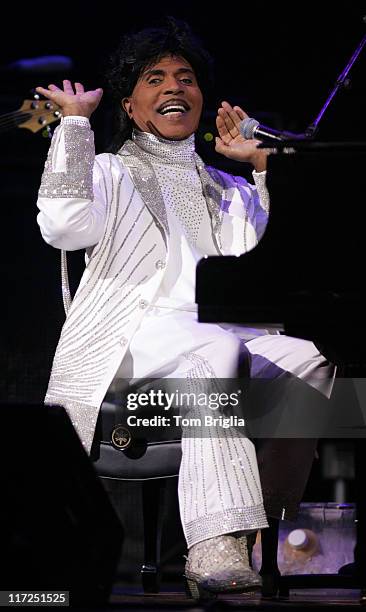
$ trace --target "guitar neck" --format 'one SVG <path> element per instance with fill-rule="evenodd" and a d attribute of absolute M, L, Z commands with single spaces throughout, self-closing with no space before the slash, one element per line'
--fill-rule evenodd
<path fill-rule="evenodd" d="M 32 117 L 31 113 L 19 110 L 15 111 L 0 116 L 0 133 L 7 131 L 20 126 L 27 121 Z"/>
<path fill-rule="evenodd" d="M 50 124 L 59 120 L 60 120 L 61 116 L 60 108 L 56 105 L 48 100 L 25 100 L 20 108 L 16 111 L 10 112 L 0 116 L 0 132 L 2 132 L 16 128 L 16 127 L 28 129 L 34 133 L 41 130 Z"/>

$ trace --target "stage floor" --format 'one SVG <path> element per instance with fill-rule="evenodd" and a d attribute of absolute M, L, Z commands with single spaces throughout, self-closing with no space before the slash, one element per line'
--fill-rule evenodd
<path fill-rule="evenodd" d="M 206 610 L 213 612 L 217 610 L 262 610 L 268 612 L 272 610 L 306 610 L 320 608 L 332 607 L 343 610 L 365 607 L 360 602 L 360 591 L 345 589 L 327 589 L 291 590 L 289 599 L 263 599 L 257 594 L 245 594 L 221 595 L 216 599 L 204 605 L 200 605 L 188 598 L 183 591 L 167 591 L 157 594 L 145 595 L 138 591 L 128 590 L 116 587 L 113 591 L 110 601 L 110 605 L 102 609 L 122 610 L 126 612 L 137 609 L 152 610 L 163 610 L 167 612 L 186 609 L 195 612 Z"/>

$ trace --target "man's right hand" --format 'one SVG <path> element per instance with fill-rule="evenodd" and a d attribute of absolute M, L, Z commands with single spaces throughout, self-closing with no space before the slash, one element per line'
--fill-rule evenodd
<path fill-rule="evenodd" d="M 61 110 L 63 116 L 73 115 L 82 116 L 89 118 L 97 107 L 103 94 L 103 90 L 101 88 L 84 92 L 84 86 L 80 83 L 74 82 L 75 92 L 72 85 L 69 80 L 63 80 L 63 90 L 53 84 L 49 84 L 48 89 L 41 87 L 36 87 L 36 91 L 60 106 Z"/>

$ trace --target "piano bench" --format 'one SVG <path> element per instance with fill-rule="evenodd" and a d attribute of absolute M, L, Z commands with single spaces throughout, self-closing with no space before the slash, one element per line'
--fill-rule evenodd
<path fill-rule="evenodd" d="M 142 585 L 144 593 L 158 593 L 160 586 L 160 557 L 163 525 L 165 518 L 167 486 L 168 479 L 178 476 L 181 459 L 181 441 L 176 436 L 177 432 L 172 428 L 164 428 L 164 440 L 136 438 L 126 424 L 122 423 L 124 431 L 118 432 L 116 421 L 116 407 L 114 403 L 105 401 L 102 405 L 97 427 L 97 434 L 94 442 L 91 456 L 97 473 L 102 479 L 111 479 L 127 481 L 140 481 L 142 485 L 142 505 L 144 536 L 144 551 L 141 572 Z M 118 449 L 118 439 L 123 446 L 123 436 L 125 436 L 125 447 Z M 168 438 L 171 432 L 175 437 Z"/>

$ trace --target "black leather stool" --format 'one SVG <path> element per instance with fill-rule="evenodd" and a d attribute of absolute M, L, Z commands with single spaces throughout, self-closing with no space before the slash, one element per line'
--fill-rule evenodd
<path fill-rule="evenodd" d="M 141 570 L 143 589 L 145 593 L 159 593 L 160 571 L 159 573 L 161 543 L 166 504 L 165 499 L 167 479 L 178 476 L 181 459 L 181 436 L 179 427 L 132 427 L 127 424 L 127 415 L 119 410 L 115 403 L 104 401 L 101 407 L 96 434 L 91 455 L 96 470 L 100 478 L 142 482 L 142 489 L 144 532 L 144 559 Z"/>

